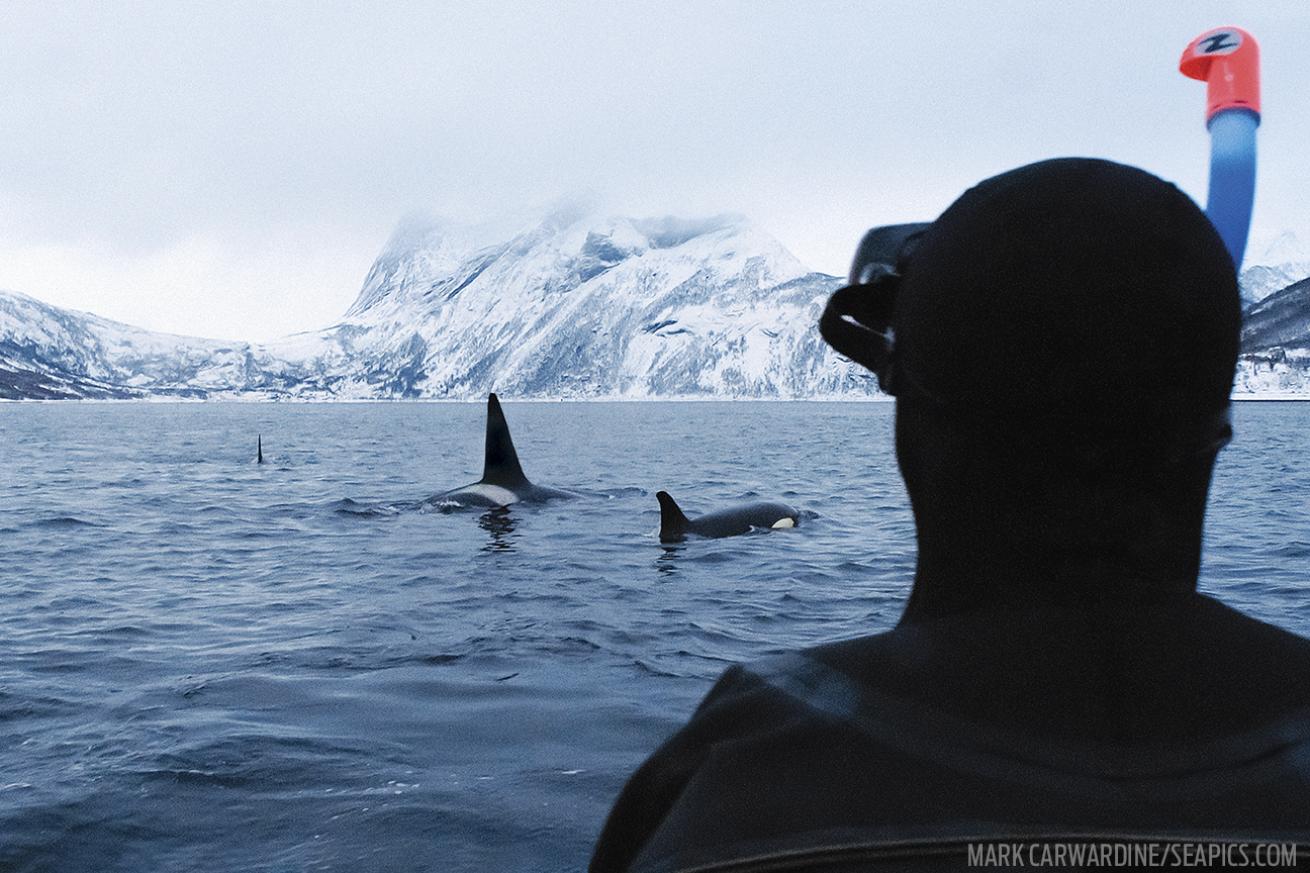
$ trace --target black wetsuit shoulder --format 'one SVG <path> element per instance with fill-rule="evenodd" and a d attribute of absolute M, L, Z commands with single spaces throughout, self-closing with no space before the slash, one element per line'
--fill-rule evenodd
<path fill-rule="evenodd" d="M 596 873 L 627 870 L 679 799 L 691 778 L 701 770 L 716 746 L 733 743 L 767 730 L 767 725 L 805 719 L 807 713 L 803 705 L 779 698 L 777 691 L 759 677 L 736 665 L 726 670 L 698 707 L 691 720 L 668 740 L 630 777 L 611 811 L 591 861 L 590 870 Z"/>
<path fill-rule="evenodd" d="M 1253 620 L 1204 597 L 1128 610 L 1004 610 L 916 625 L 800 653 L 801 679 L 771 676 L 765 667 L 734 667 L 725 673 L 688 723 L 634 774 L 612 811 L 593 857 L 592 870 L 669 869 L 744 852 L 771 852 L 793 838 L 811 843 L 977 834 L 993 827 L 1039 833 L 1043 828 L 1074 825 L 1128 833 L 1144 828 L 1177 833 L 1235 833 L 1310 836 L 1310 773 L 1285 772 L 1280 743 L 1310 743 L 1310 641 Z M 1127 779 L 1142 801 L 1125 801 L 1117 794 Z"/>
<path fill-rule="evenodd" d="M 886 633 L 816 648 L 807 653 L 864 686 L 975 721 L 1022 726 L 1025 730 L 1073 739 L 1113 742 L 1186 741 L 1226 735 L 1262 725 L 1310 705 L 1310 640 L 1253 618 L 1203 595 L 1189 594 L 1147 603 L 1076 607 L 999 608 L 902 626 Z"/>

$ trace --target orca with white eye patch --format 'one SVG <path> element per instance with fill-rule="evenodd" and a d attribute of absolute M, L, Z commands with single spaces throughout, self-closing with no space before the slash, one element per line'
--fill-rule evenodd
<path fill-rule="evenodd" d="M 667 491 L 660 491 L 656 494 L 661 510 L 660 540 L 665 543 L 682 541 L 688 533 L 713 538 L 733 536 L 747 533 L 754 529 L 778 529 L 795 527 L 799 520 L 799 513 L 793 508 L 783 503 L 768 501 L 746 503 L 711 512 L 694 519 L 688 518 Z"/>

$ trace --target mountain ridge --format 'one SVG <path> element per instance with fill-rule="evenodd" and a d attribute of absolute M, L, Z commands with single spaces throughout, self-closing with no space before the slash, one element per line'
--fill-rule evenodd
<path fill-rule="evenodd" d="M 157 333 L 44 303 L 23 294 L 0 292 L 0 397 L 347 399 L 477 399 L 494 390 L 506 397 L 568 399 L 754 398 L 759 399 L 862 398 L 879 396 L 872 376 L 827 348 L 815 328 L 823 303 L 842 280 L 807 269 L 782 244 L 740 214 L 700 218 L 624 218 L 572 201 L 558 206 L 533 223 L 468 226 L 414 215 L 401 221 L 371 266 L 355 300 L 335 324 L 264 343 L 233 342 Z M 1292 291 L 1297 282 L 1251 303 L 1235 392 L 1310 395 L 1310 295 Z M 1288 252 L 1299 245 L 1291 236 L 1275 242 Z"/>

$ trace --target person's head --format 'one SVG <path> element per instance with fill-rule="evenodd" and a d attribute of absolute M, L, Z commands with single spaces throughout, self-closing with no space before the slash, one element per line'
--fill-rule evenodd
<path fill-rule="evenodd" d="M 1154 596 L 1195 587 L 1204 504 L 1214 457 L 1227 435 L 1227 408 L 1238 347 L 1240 308 L 1234 268 L 1217 232 L 1193 202 L 1173 186 L 1141 170 L 1098 160 L 1062 159 L 1034 164 L 991 178 L 965 193 L 919 236 L 899 265 L 890 325 L 894 346 L 881 377 L 897 394 L 897 453 L 919 528 L 920 568 L 908 615 L 956 610 L 999 601 L 1055 601 Z"/>

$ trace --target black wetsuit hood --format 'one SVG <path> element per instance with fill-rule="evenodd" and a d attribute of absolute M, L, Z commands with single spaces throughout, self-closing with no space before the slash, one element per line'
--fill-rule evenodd
<path fill-rule="evenodd" d="M 912 256 L 901 259 L 892 316 L 899 462 L 915 509 L 920 564 L 906 618 L 1002 603 L 1138 599 L 1181 594 L 1195 589 L 1205 500 L 1214 456 L 1230 434 L 1226 412 L 1238 348 L 1240 309 L 1234 268 L 1219 236 L 1197 205 L 1173 186 L 1141 170 L 1100 160 L 1060 159 L 1027 166 L 987 180 L 964 194 L 915 241 Z"/>
<path fill-rule="evenodd" d="M 1142 170 L 1101 160 L 1069 158 L 1039 162 L 988 179 L 962 195 L 917 240 L 895 300 L 893 321 L 897 366 L 908 382 L 903 393 L 928 397 L 960 413 L 1023 418 L 1054 414 L 1082 427 L 1129 427 L 1145 419 L 1212 413 L 1227 405 L 1238 350 L 1240 305 L 1234 268 L 1217 232 L 1194 202 L 1172 185 Z"/>

